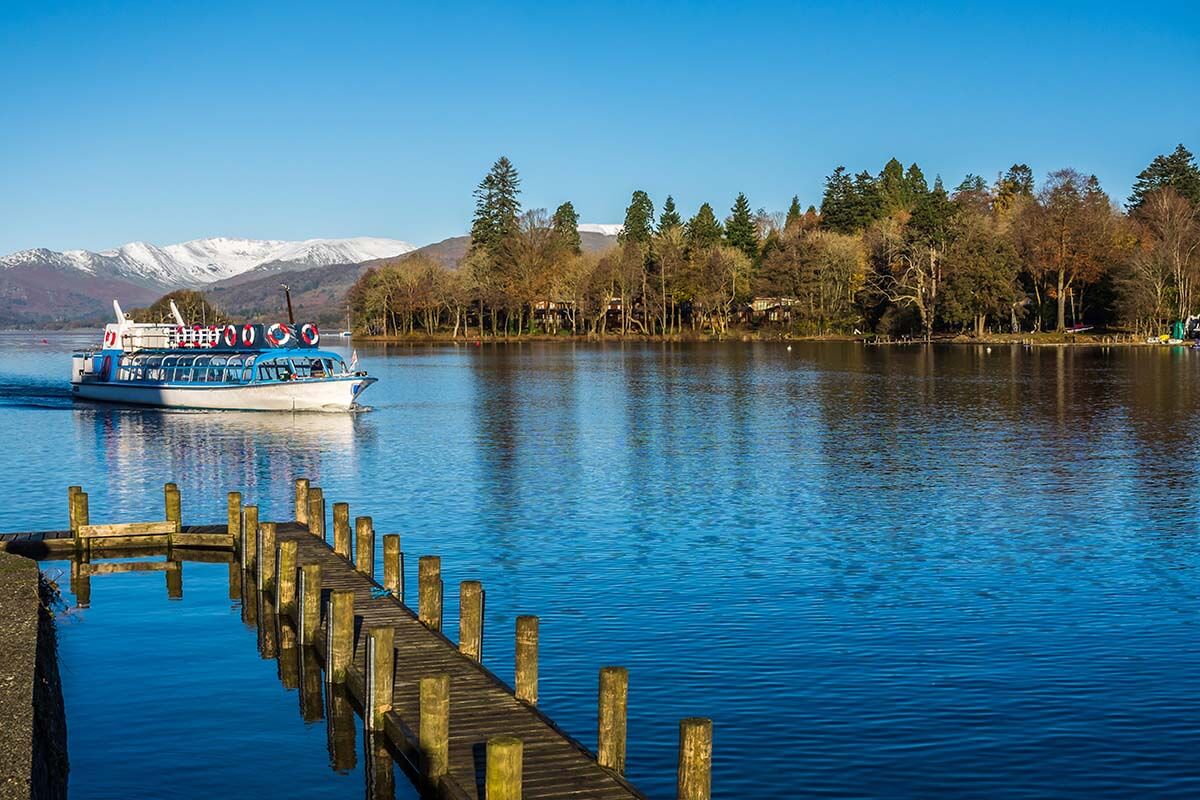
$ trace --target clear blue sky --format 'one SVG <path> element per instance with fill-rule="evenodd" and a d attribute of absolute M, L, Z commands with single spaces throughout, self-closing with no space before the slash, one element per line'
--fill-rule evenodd
<path fill-rule="evenodd" d="M 707 200 L 723 215 L 741 190 L 756 208 L 783 209 L 793 194 L 818 205 L 824 177 L 839 164 L 875 172 L 893 155 L 955 185 L 967 171 L 991 177 L 1015 161 L 1028 162 L 1038 175 L 1066 165 L 1097 174 L 1112 196 L 1123 200 L 1135 175 L 1152 157 L 1182 142 L 1200 152 L 1200 5 L 1145 3 L 798 4 L 776 3 L 491 4 L 446 11 L 439 3 L 64 2 L 0 0 L 0 253 L 32 246 L 99 249 L 139 238 L 160 244 L 213 235 L 291 239 L 375 234 L 425 243 L 466 231 L 472 210 L 471 190 L 499 154 L 507 154 L 521 171 L 526 207 L 548 207 L 572 199 L 585 222 L 620 222 L 631 191 L 643 187 L 658 205 L 671 192 L 686 215 Z"/>

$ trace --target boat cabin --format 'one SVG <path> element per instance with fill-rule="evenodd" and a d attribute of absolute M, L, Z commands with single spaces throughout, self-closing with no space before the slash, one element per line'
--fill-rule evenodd
<path fill-rule="evenodd" d="M 121 382 L 141 383 L 200 384 L 210 383 L 241 384 L 320 379 L 349 374 L 344 360 L 335 353 L 311 350 L 244 352 L 201 352 L 191 353 L 143 351 L 121 356 L 115 379 Z"/>

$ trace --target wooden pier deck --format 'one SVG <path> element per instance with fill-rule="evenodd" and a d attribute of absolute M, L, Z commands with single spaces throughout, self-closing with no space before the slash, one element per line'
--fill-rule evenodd
<path fill-rule="evenodd" d="M 399 537 L 383 537 L 384 584 L 374 578 L 376 537 L 369 518 L 357 518 L 352 536 L 346 504 L 334 504 L 332 544 L 326 542 L 324 497 L 313 487 L 312 524 L 308 524 L 309 491 L 306 480 L 297 484 L 296 521 L 258 524 L 257 507 L 242 508 L 240 494 L 230 493 L 228 525 L 182 526 L 177 494 L 173 511 L 168 487 L 167 518 L 176 520 L 173 533 L 163 537 L 154 523 L 87 527 L 86 494 L 79 524 L 72 510 L 72 530 L 0 535 L 0 549 L 44 559 L 75 554 L 74 576 L 104 575 L 103 565 L 89 564 L 93 545 L 99 558 L 168 551 L 168 562 L 217 549 L 231 562 L 231 596 L 238 582 L 243 603 L 259 609 L 243 617 L 260 628 L 260 636 L 300 648 L 324 670 L 328 694 L 344 692 L 352 699 L 375 743 L 383 742 L 426 796 L 464 800 L 563 800 L 645 798 L 624 777 L 626 677 L 620 668 L 606 668 L 599 677 L 600 759 L 536 708 L 536 618 L 518 619 L 516 692 L 473 657 L 482 649 L 482 587 L 475 581 L 477 622 L 460 624 L 461 631 L 477 630 L 472 642 L 454 643 L 441 633 L 442 586 L 438 559 L 422 559 L 420 584 L 406 593 L 420 599 L 416 611 L 406 604 Z M 679 799 L 706 800 L 710 795 L 711 721 L 695 719 L 680 723 Z M 515 778 L 501 766 L 515 744 Z M 391 639 L 391 648 L 380 662 L 379 642 Z M 380 670 L 390 667 L 390 698 L 380 692 L 389 682 Z M 319 585 L 319 594 L 305 587 L 306 575 Z M 422 710 L 435 709 L 423 724 Z M 90 536 L 113 536 L 105 542 Z"/>

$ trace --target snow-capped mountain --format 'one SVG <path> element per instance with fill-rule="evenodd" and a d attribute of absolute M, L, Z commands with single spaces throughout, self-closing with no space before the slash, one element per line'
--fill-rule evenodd
<path fill-rule="evenodd" d="M 623 224 L 584 223 L 577 226 L 579 232 L 584 232 L 597 233 L 606 236 L 617 236 L 623 228 Z"/>
<path fill-rule="evenodd" d="M 414 245 L 400 240 L 369 237 L 341 239 L 313 239 L 302 241 L 254 240 L 217 237 L 197 240 L 161 247 L 145 242 L 133 242 L 115 249 L 98 252 L 75 250 L 60 252 L 39 248 L 17 252 L 0 258 L 0 271 L 18 268 L 48 268 L 56 270 L 77 270 L 97 277 L 124 280 L 138 285 L 170 288 L 197 287 L 242 274 L 256 268 L 305 268 L 354 263 L 400 255 L 416 249 Z"/>

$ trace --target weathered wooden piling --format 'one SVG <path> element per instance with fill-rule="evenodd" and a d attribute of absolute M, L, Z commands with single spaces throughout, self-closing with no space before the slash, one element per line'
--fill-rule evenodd
<path fill-rule="evenodd" d="M 333 503 L 333 549 L 336 554 L 348 560 L 351 556 L 351 533 L 349 519 L 349 507 L 347 502 Z"/>
<path fill-rule="evenodd" d="M 398 534 L 386 534 L 383 538 L 383 586 L 395 597 L 402 602 L 404 601 L 404 583 L 403 554 L 400 548 L 400 538 Z"/>
<path fill-rule="evenodd" d="M 323 490 L 319 487 L 308 487 L 308 502 L 307 523 L 310 533 L 318 538 L 324 539 L 326 535 L 326 511 Z"/>
<path fill-rule="evenodd" d="M 276 539 L 277 530 L 274 522 L 262 522 L 258 527 L 256 570 L 256 582 L 259 592 L 274 591 Z"/>
<path fill-rule="evenodd" d="M 384 715 L 392 709 L 393 695 L 395 629 L 389 626 L 373 626 L 367 629 L 364 698 L 364 721 L 367 729 L 375 731 L 383 729 Z"/>
<path fill-rule="evenodd" d="M 679 756 L 677 778 L 677 800 L 711 800 L 712 720 L 705 718 L 688 718 L 680 721 Z"/>
<path fill-rule="evenodd" d="M 539 621 L 537 616 L 523 615 L 516 618 L 515 679 L 515 697 L 536 706 L 538 698 L 538 633 Z"/>
<path fill-rule="evenodd" d="M 345 683 L 347 671 L 353 657 L 354 641 L 354 591 L 348 590 L 333 590 L 330 594 L 327 616 L 327 680 L 332 683 Z"/>
<path fill-rule="evenodd" d="M 165 519 L 175 524 L 175 533 L 180 533 L 182 525 L 181 500 L 180 492 L 176 483 L 165 483 L 164 488 L 165 510 Z"/>
<path fill-rule="evenodd" d="M 623 667 L 609 666 L 601 668 L 599 680 L 597 760 L 601 765 L 613 770 L 618 774 L 624 774 L 626 753 L 628 678 L 628 670 Z"/>
<path fill-rule="evenodd" d="M 297 623 L 299 644 L 309 646 L 315 644 L 320 621 L 322 590 L 322 569 L 320 563 L 305 563 L 299 568 L 298 585 L 298 599 L 299 611 Z"/>
<path fill-rule="evenodd" d="M 482 661 L 483 626 L 484 614 L 484 592 L 481 582 L 474 580 L 460 582 L 460 600 L 459 649 L 462 654 L 478 663 Z"/>
<path fill-rule="evenodd" d="M 419 746 L 421 754 L 422 770 L 427 777 L 435 780 L 447 772 L 449 763 L 449 735 L 450 679 L 447 674 L 420 678 L 419 684 Z"/>
<path fill-rule="evenodd" d="M 375 537 L 372 518 L 368 516 L 360 516 L 355 519 L 355 530 L 354 561 L 356 570 L 370 580 L 374 580 L 374 545 Z"/>
<path fill-rule="evenodd" d="M 236 491 L 230 491 L 227 495 L 227 531 L 234 545 L 240 547 L 241 537 L 242 507 L 242 496 L 240 492 Z"/>
<path fill-rule="evenodd" d="M 75 516 L 76 512 L 75 495 L 82 491 L 82 487 L 77 485 L 68 486 L 68 499 L 69 529 L 72 534 L 76 534 L 78 527 Z"/>
<path fill-rule="evenodd" d="M 296 609 L 297 543 L 291 539 L 277 543 L 275 579 L 275 605 L 277 613 L 285 614 L 294 619 Z"/>
<path fill-rule="evenodd" d="M 81 489 L 77 489 L 74 493 L 69 496 L 71 504 L 71 520 L 74 527 L 72 532 L 77 533 L 80 526 L 91 524 L 88 507 L 88 494 Z"/>
<path fill-rule="evenodd" d="M 324 718 L 321 659 L 314 647 L 300 646 L 299 671 L 299 709 L 302 720 L 306 722 L 315 722 Z"/>
<path fill-rule="evenodd" d="M 522 800 L 523 769 L 523 741 L 517 738 L 508 736 L 498 736 L 488 740 L 486 750 L 486 762 L 485 779 L 487 800 Z"/>
<path fill-rule="evenodd" d="M 257 505 L 243 506 L 241 526 L 241 565 L 244 570 L 248 571 L 254 567 L 256 561 L 258 528 L 259 528 Z"/>
<path fill-rule="evenodd" d="M 423 556 L 419 558 L 418 591 L 418 619 L 432 630 L 441 631 L 442 625 L 443 588 L 441 577 L 441 561 L 439 556 Z"/>
<path fill-rule="evenodd" d="M 309 481 L 305 478 L 297 478 L 294 483 L 294 513 L 297 522 L 302 525 L 307 525 L 308 519 L 309 495 Z"/>
<path fill-rule="evenodd" d="M 327 737 L 330 765 L 335 771 L 342 772 L 354 769 L 357 763 L 357 751 L 356 738 L 357 726 L 353 705 L 345 686 L 333 685 L 326 688 L 326 703 Z"/>

